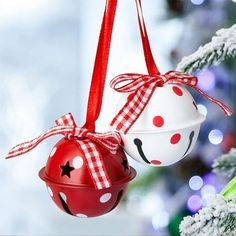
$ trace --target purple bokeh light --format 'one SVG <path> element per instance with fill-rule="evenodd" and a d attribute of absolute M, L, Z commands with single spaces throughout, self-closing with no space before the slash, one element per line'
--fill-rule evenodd
<path fill-rule="evenodd" d="M 213 72 L 209 70 L 204 70 L 202 71 L 197 73 L 198 81 L 198 87 L 204 91 L 208 91 L 214 88 L 215 86 L 216 81 L 215 76 Z"/>
<path fill-rule="evenodd" d="M 187 206 L 190 211 L 194 213 L 198 211 L 202 206 L 202 198 L 198 195 L 194 195 L 190 196 L 187 202 Z"/>

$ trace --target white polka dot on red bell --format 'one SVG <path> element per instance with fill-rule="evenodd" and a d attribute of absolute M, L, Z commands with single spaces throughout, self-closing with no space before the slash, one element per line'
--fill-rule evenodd
<path fill-rule="evenodd" d="M 109 152 L 113 155 L 115 155 L 117 152 L 117 150 L 112 150 Z"/>
<path fill-rule="evenodd" d="M 111 199 L 112 195 L 111 193 L 106 193 L 102 195 L 99 200 L 100 200 L 101 203 L 105 203 L 109 201 Z"/>
<path fill-rule="evenodd" d="M 78 156 L 77 156 L 73 159 L 72 164 L 75 169 L 78 169 L 82 167 L 84 162 L 82 157 Z"/>
<path fill-rule="evenodd" d="M 55 153 L 57 149 L 57 147 L 54 147 L 51 152 L 49 156 L 50 157 L 52 157 Z"/>
<path fill-rule="evenodd" d="M 79 213 L 75 215 L 78 217 L 81 218 L 87 218 L 88 216 L 84 214 Z"/>
<path fill-rule="evenodd" d="M 53 197 L 53 193 L 52 189 L 48 186 L 47 187 L 48 191 L 51 197 Z"/>

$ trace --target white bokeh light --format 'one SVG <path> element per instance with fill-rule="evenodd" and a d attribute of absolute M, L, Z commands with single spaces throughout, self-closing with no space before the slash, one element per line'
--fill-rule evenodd
<path fill-rule="evenodd" d="M 203 181 L 201 177 L 199 176 L 192 176 L 189 181 L 189 186 L 192 190 L 196 190 L 195 191 L 200 189 L 203 185 Z"/>
<path fill-rule="evenodd" d="M 205 1 L 203 0 L 191 0 L 191 2 L 195 5 L 200 5 Z"/>
<path fill-rule="evenodd" d="M 152 225 L 155 230 L 166 227 L 168 226 L 170 217 L 168 212 L 164 210 L 157 213 L 157 214 L 152 217 Z"/>
<path fill-rule="evenodd" d="M 164 204 L 164 203 L 161 197 L 158 195 L 152 192 L 145 196 L 140 203 L 140 213 L 143 213 L 141 214 L 148 217 L 152 216 L 158 211 L 163 208 Z"/>
<path fill-rule="evenodd" d="M 208 111 L 206 106 L 202 104 L 198 104 L 197 106 L 199 111 L 202 115 L 207 116 L 207 113 Z"/>
<path fill-rule="evenodd" d="M 208 136 L 209 141 L 213 144 L 216 145 L 220 144 L 223 140 L 223 135 L 222 131 L 221 131 L 217 129 L 213 129 L 215 130 L 211 130 Z"/>
<path fill-rule="evenodd" d="M 216 190 L 214 186 L 213 185 L 207 184 L 208 185 L 204 185 L 201 190 L 201 194 L 203 198 L 207 198 L 212 195 L 215 195 L 216 194 Z"/>

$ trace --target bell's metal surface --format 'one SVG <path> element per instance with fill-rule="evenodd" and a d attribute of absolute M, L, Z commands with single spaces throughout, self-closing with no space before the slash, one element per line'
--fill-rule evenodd
<path fill-rule="evenodd" d="M 141 163 L 153 166 L 167 166 L 176 163 L 190 153 L 196 142 L 199 132 L 201 123 L 206 119 L 199 111 L 193 98 L 186 88 L 183 86 L 175 84 L 166 84 L 162 87 L 157 87 L 149 102 L 142 113 L 130 129 L 126 135 L 120 132 L 124 145 L 125 150 L 129 156 Z M 124 105 L 129 95 L 123 95 L 118 107 L 117 111 Z"/>
<path fill-rule="evenodd" d="M 96 144 L 103 159 L 107 172 L 112 184 L 111 187 L 99 190 L 95 189 L 94 184 L 84 160 L 84 155 L 78 142 L 64 138 L 63 138 L 53 148 L 46 165 L 39 173 L 40 178 L 46 183 L 49 193 L 57 206 L 68 214 L 79 217 L 93 217 L 102 215 L 108 213 L 116 207 L 124 195 L 128 184 L 136 175 L 136 171 L 131 167 L 129 165 L 125 154 L 121 148 L 114 153 L 112 153 L 108 150 Z"/>

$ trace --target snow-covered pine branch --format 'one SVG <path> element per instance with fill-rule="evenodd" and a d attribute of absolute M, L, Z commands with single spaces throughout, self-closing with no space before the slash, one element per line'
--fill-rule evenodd
<path fill-rule="evenodd" d="M 212 41 L 208 43 L 203 46 L 200 46 L 197 51 L 196 51 L 192 54 L 188 56 L 184 57 L 178 65 L 176 70 L 179 71 L 191 73 L 200 70 L 205 67 L 208 67 L 212 65 L 217 65 L 227 58 L 228 57 L 235 57 L 236 55 L 236 24 L 231 27 L 226 29 L 224 29 L 224 28 L 217 31 L 215 36 L 213 36 Z"/>
<path fill-rule="evenodd" d="M 180 232 L 181 236 L 210 236 L 208 235 L 215 236 L 236 236 L 236 195 L 231 195 L 225 198 L 221 195 L 213 195 L 207 202 L 207 206 L 202 209 L 197 213 L 193 216 L 188 216 L 184 218 L 180 225 Z"/>
<path fill-rule="evenodd" d="M 218 174 L 222 175 L 230 179 L 232 179 L 235 175 L 236 177 L 236 148 L 232 148 L 229 153 L 225 154 L 224 154 L 219 158 L 215 160 L 212 166 L 214 172 Z"/>

